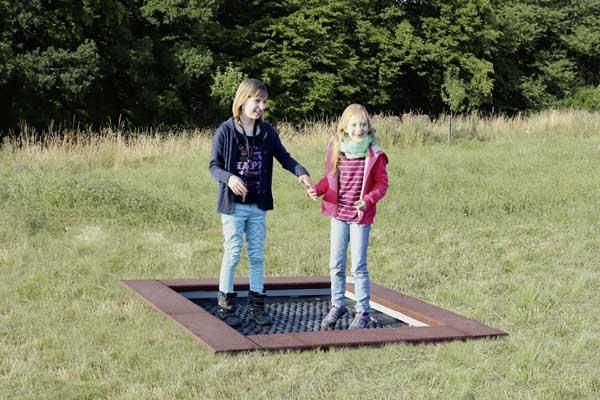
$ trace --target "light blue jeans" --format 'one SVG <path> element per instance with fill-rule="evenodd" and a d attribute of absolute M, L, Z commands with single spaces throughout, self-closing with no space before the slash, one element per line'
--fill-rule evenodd
<path fill-rule="evenodd" d="M 370 281 L 367 266 L 367 250 L 371 225 L 360 225 L 354 222 L 349 223 L 332 218 L 331 223 L 330 246 L 330 270 L 332 305 L 339 306 L 344 305 L 345 298 L 346 276 L 346 261 L 348 245 L 350 243 L 351 263 L 352 273 L 354 277 L 354 282 L 357 312 L 370 312 Z"/>
<path fill-rule="evenodd" d="M 246 239 L 249 267 L 249 278 L 250 290 L 260 293 L 264 291 L 264 247 L 266 235 L 266 211 L 260 209 L 257 205 L 235 203 L 233 214 L 221 214 L 221 219 L 224 238 L 224 252 L 220 271 L 219 290 L 224 293 L 233 293 L 235 272 L 240 260 L 244 235 Z"/>

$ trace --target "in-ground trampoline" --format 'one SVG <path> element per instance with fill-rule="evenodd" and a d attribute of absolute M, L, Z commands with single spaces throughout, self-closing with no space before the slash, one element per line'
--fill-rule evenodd
<path fill-rule="evenodd" d="M 268 296 L 266 308 L 274 322 L 272 326 L 260 327 L 248 320 L 247 309 L 248 280 L 236 279 L 235 289 L 238 293 L 238 314 L 243 321 L 239 328 L 232 328 L 216 317 L 218 283 L 217 279 L 193 280 L 125 280 L 120 283 L 135 292 L 156 309 L 176 321 L 201 343 L 214 352 L 232 352 L 256 350 L 277 350 L 323 348 L 342 346 L 382 345 L 387 343 L 408 342 L 435 342 L 507 335 L 503 331 L 493 328 L 414 298 L 372 283 L 371 292 L 372 319 L 367 330 L 346 330 L 354 314 L 354 288 L 350 282 L 347 286 L 346 295 L 349 312 L 337 324 L 334 330 L 320 331 L 320 322 L 330 308 L 330 282 L 328 277 L 274 277 L 265 279 L 265 288 Z"/>

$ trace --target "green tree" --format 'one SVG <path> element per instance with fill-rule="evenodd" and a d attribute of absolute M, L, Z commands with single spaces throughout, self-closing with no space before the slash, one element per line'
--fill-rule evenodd
<path fill-rule="evenodd" d="M 90 93 L 94 80 L 99 77 L 100 63 L 97 44 L 91 39 L 82 39 L 78 36 L 85 27 L 85 10 L 58 3 L 47 4 L 38 0 L 23 2 L 12 2 L 5 0 L 0 0 L 0 24 L 3 28 L 0 35 L 0 50 L 2 62 L 0 69 L 0 87 L 2 106 L 0 128 L 13 127 L 19 119 L 35 123 L 46 123 L 51 119 L 68 119 L 74 115 L 86 113 L 86 96 Z M 82 23 L 75 23 L 78 16 Z"/>
<path fill-rule="evenodd" d="M 422 55 L 417 61 L 420 75 L 428 79 L 433 111 L 440 110 L 438 105 L 440 100 L 454 112 L 476 109 L 491 102 L 494 82 L 494 69 L 491 61 L 494 48 L 500 34 L 498 30 L 491 3 L 487 0 L 460 0 L 446 1 L 430 1 L 426 11 L 421 13 L 418 32 L 423 41 L 420 51 Z"/>
<path fill-rule="evenodd" d="M 137 61 L 131 65 L 130 74 L 139 87 L 144 85 L 149 94 L 141 96 L 149 109 L 155 113 L 155 122 L 179 123 L 187 121 L 203 121 L 212 120 L 211 116 L 206 114 L 209 105 L 210 77 L 214 65 L 213 54 L 208 45 L 218 31 L 215 21 L 215 14 L 220 2 L 215 0 L 146 0 L 140 8 L 146 33 L 131 60 Z"/>
<path fill-rule="evenodd" d="M 302 118 L 320 113 L 327 115 L 338 113 L 349 102 L 363 102 L 373 110 L 399 112 L 409 109 L 439 112 L 450 97 L 454 98 L 459 86 L 464 93 L 459 102 L 461 109 L 473 109 L 490 102 L 493 85 L 493 66 L 490 60 L 493 47 L 499 35 L 495 25 L 492 6 L 488 0 L 440 1 L 421 3 L 401 3 L 393 1 L 329 1 L 289 2 L 291 13 L 272 21 L 254 43 L 259 64 L 264 66 L 263 77 L 278 91 L 273 106 L 273 112 L 277 117 Z"/>
<path fill-rule="evenodd" d="M 598 83 L 598 63 L 600 59 L 597 52 L 600 29 L 597 28 L 600 14 L 600 3 L 596 0 L 589 1 L 569 0 L 546 1 L 528 0 L 504 0 L 497 2 L 497 11 L 499 26 L 502 31 L 502 39 L 498 44 L 494 60 L 496 75 L 496 85 L 494 89 L 495 107 L 501 111 L 514 111 L 530 109 L 540 109 L 557 103 L 560 99 L 570 96 L 576 87 L 588 83 Z"/>
<path fill-rule="evenodd" d="M 14 127 L 21 118 L 42 128 L 51 120 L 92 122 L 106 125 L 107 120 L 125 119 L 135 124 L 180 123 L 188 121 L 207 121 L 211 116 L 206 114 L 213 63 L 212 54 L 205 43 L 214 41 L 216 35 L 214 18 L 218 1 L 182 0 L 160 1 L 124 0 L 86 0 L 81 2 L 32 0 L 25 2 L 0 1 L 0 53 L 2 60 L 0 67 L 1 128 Z"/>
<path fill-rule="evenodd" d="M 312 0 L 307 2 L 289 1 L 290 13 L 275 20 L 263 30 L 255 33 L 257 40 L 253 42 L 256 58 L 263 67 L 261 76 L 271 87 L 274 94 L 270 107 L 273 117 L 296 120 L 308 117 L 330 115 L 338 111 L 350 98 L 359 97 L 367 83 L 359 80 L 366 67 L 360 60 L 360 44 L 354 33 L 357 25 L 355 8 L 338 1 L 316 1 Z"/>
<path fill-rule="evenodd" d="M 262 78 L 269 86 L 271 97 L 269 118 L 294 120 L 338 115 L 349 102 L 363 102 L 371 111 L 400 113 L 411 110 L 430 113 L 490 110 L 513 112 L 564 104 L 577 104 L 600 84 L 600 0 L 330 0 L 83 0 L 79 2 L 35 0 L 21 1 L 0 0 L 0 129 L 14 128 L 21 119 L 43 128 L 52 120 L 103 124 L 120 119 L 136 125 L 212 123 L 228 114 L 229 97 L 243 76 Z"/>
<path fill-rule="evenodd" d="M 230 63 L 227 67 L 223 68 L 218 67 L 215 74 L 213 76 L 213 83 L 211 86 L 211 96 L 213 100 L 218 106 L 218 115 L 219 119 L 224 119 L 231 115 L 231 108 L 237 87 L 247 77 L 241 70 Z"/>
<path fill-rule="evenodd" d="M 572 57 L 577 71 L 578 77 L 588 85 L 596 85 L 600 84 L 600 0 L 588 0 L 584 1 L 574 1 L 568 9 L 566 19 L 572 23 L 567 25 L 568 29 L 560 38 L 562 43 L 565 47 L 568 55 Z"/>

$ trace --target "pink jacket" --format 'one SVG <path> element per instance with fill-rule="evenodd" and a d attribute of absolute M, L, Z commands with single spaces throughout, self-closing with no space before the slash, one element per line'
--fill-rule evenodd
<path fill-rule="evenodd" d="M 372 224 L 375 218 L 377 202 L 385 196 L 388 188 L 388 177 L 386 169 L 388 159 L 386 155 L 380 147 L 376 145 L 372 145 L 369 149 L 369 153 L 366 159 L 361 198 L 366 202 L 367 206 L 365 212 L 359 211 L 358 224 Z M 321 207 L 322 214 L 328 216 L 335 217 L 337 213 L 338 187 L 338 172 L 332 174 L 332 153 L 333 147 L 331 143 L 327 147 L 325 175 L 316 185 L 316 191 L 318 196 L 323 196 Z"/>

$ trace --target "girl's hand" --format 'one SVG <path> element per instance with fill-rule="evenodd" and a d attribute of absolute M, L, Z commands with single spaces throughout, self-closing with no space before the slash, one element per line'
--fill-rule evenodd
<path fill-rule="evenodd" d="M 299 183 L 303 184 L 306 190 L 307 195 L 312 199 L 314 200 L 318 199 L 318 198 L 314 184 L 311 179 L 310 176 L 306 175 L 301 175 L 299 178 Z"/>
<path fill-rule="evenodd" d="M 314 188 L 314 185 L 310 176 L 305 174 L 306 175 L 303 175 L 299 176 L 299 183 L 303 184 L 305 187 L 306 188 L 308 189 L 309 187 Z"/>
<path fill-rule="evenodd" d="M 317 193 L 314 187 L 307 187 L 306 190 L 307 195 L 313 200 L 317 200 L 318 198 Z"/>
<path fill-rule="evenodd" d="M 231 189 L 233 193 L 244 198 L 247 195 L 248 191 L 246 186 L 242 180 L 238 177 L 234 175 L 232 175 L 228 180 L 227 186 Z"/>
<path fill-rule="evenodd" d="M 367 208 L 367 203 L 363 200 L 358 200 L 358 201 L 354 203 L 354 205 L 358 211 L 365 211 Z"/>

